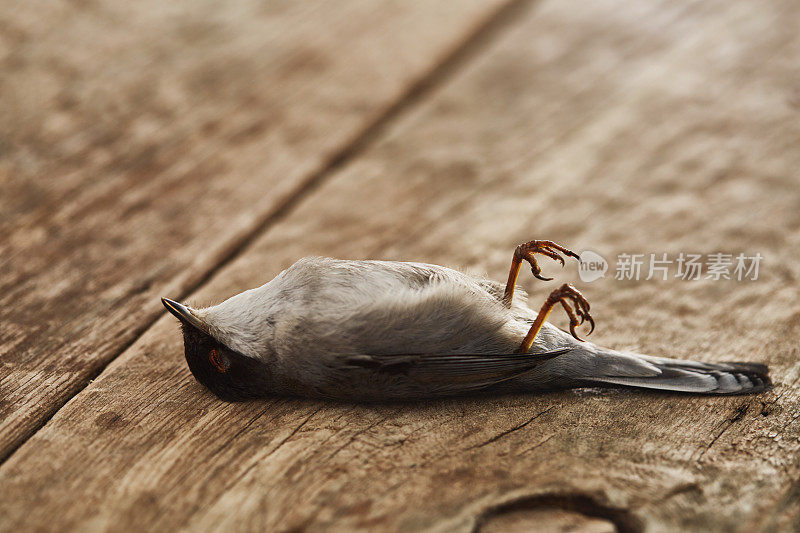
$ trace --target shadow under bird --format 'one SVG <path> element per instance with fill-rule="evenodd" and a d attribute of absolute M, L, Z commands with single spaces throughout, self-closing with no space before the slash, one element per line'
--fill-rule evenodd
<path fill-rule="evenodd" d="M 284 395 L 369 401 L 418 399 L 480 392 L 529 392 L 597 385 L 624 386 L 702 394 L 735 394 L 759 392 L 770 386 L 766 365 L 746 362 L 706 363 L 618 352 L 580 340 L 575 329 L 583 324 L 595 329 L 588 301 L 568 283 L 553 291 L 537 313 L 526 305 L 526 295 L 515 286 L 523 260 L 529 262 L 534 276 L 545 281 L 535 257 L 539 254 L 564 263 L 564 256 L 579 258 L 575 253 L 551 241 L 531 241 L 516 247 L 506 285 L 438 265 L 391 261 L 349 261 L 326 258 L 303 258 L 264 285 L 232 297 L 215 306 L 196 309 L 162 297 L 163 305 L 181 321 L 187 363 L 196 379 L 225 401 Z M 559 303 L 570 318 L 570 333 L 545 321 Z"/>

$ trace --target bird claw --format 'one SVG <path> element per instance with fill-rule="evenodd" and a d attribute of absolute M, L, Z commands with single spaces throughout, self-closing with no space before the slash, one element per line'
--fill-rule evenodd
<path fill-rule="evenodd" d="M 559 262 L 563 268 L 565 265 L 565 260 L 564 256 L 569 256 L 579 260 L 580 258 L 576 253 L 552 241 L 546 240 L 533 240 L 520 245 L 516 248 L 515 253 L 519 259 L 525 259 L 531 266 L 531 271 L 534 277 L 543 281 L 550 281 L 554 278 L 545 277 L 541 275 L 541 270 L 535 257 L 535 254 L 544 255 Z"/>
<path fill-rule="evenodd" d="M 588 322 L 591 328 L 586 335 L 590 335 L 595 329 L 595 322 L 590 313 L 590 305 L 588 301 L 576 288 L 569 284 L 565 284 L 550 295 L 550 300 L 554 302 L 560 302 L 564 309 L 570 320 L 570 333 L 577 339 L 583 341 L 578 335 L 575 328 Z M 572 306 L 568 303 L 572 301 Z"/>
<path fill-rule="evenodd" d="M 541 276 L 541 272 L 538 268 L 538 265 L 536 269 L 535 270 L 532 266 L 531 271 L 534 277 L 540 280 L 545 281 L 551 281 L 555 278 Z"/>
<path fill-rule="evenodd" d="M 570 332 L 578 341 L 583 341 L 576 332 L 576 328 L 588 322 L 590 326 L 589 335 L 595 330 L 595 322 L 590 313 L 590 305 L 588 301 L 576 288 L 569 284 L 564 284 L 549 295 L 532 324 L 528 332 L 522 341 L 517 353 L 526 353 L 530 350 L 534 340 L 540 331 L 547 318 L 556 304 L 561 303 L 570 320 Z"/>

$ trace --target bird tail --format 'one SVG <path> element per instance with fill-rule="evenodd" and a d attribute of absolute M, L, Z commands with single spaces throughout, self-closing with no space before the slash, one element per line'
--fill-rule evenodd
<path fill-rule="evenodd" d="M 756 393 L 768 389 L 771 385 L 767 366 L 760 363 L 738 362 L 708 363 L 624 353 L 598 348 L 593 355 L 594 363 L 587 369 L 584 380 L 596 384 L 608 384 L 669 391 L 718 395 L 730 395 Z"/>

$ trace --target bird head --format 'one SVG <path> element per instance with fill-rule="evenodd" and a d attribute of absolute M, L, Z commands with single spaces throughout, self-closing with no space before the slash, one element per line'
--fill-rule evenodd
<path fill-rule="evenodd" d="M 184 339 L 185 355 L 189 368 L 196 379 L 221 399 L 227 401 L 238 401 L 265 396 L 270 390 L 269 370 L 263 362 L 254 357 L 245 355 L 233 347 L 236 343 L 234 337 L 216 324 L 212 313 L 206 313 L 166 298 L 160 299 L 166 309 L 180 321 Z"/>

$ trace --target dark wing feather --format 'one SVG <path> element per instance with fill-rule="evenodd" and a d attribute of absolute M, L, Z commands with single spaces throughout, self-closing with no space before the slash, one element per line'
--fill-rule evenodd
<path fill-rule="evenodd" d="M 466 391 L 482 389 L 519 376 L 534 369 L 543 362 L 568 352 L 570 347 L 542 353 L 506 354 L 472 354 L 386 355 L 360 355 L 348 357 L 345 362 L 349 365 L 408 379 L 428 388 L 443 392 Z"/>

